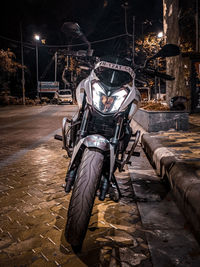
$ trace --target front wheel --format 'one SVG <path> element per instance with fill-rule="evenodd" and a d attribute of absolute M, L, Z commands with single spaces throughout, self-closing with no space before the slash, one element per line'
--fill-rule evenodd
<path fill-rule="evenodd" d="M 84 239 L 86 234 L 91 214 L 94 202 L 95 197 L 99 182 L 102 169 L 104 156 L 100 151 L 96 150 L 90 150 L 86 148 L 83 154 L 82 159 L 80 165 L 78 169 L 77 175 L 73 189 L 68 211 L 68 217 L 66 226 L 65 231 L 65 236 L 67 240 L 72 246 L 74 248 L 81 248 Z"/>

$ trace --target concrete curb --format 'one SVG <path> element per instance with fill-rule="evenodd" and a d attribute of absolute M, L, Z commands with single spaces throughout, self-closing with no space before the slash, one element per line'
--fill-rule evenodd
<path fill-rule="evenodd" d="M 141 142 L 143 147 L 149 158 L 151 163 L 155 166 L 157 172 L 162 178 L 167 177 L 168 180 L 171 186 L 172 191 L 177 203 L 177 204 L 193 228 L 196 237 L 199 243 L 200 241 L 200 162 L 189 162 L 179 161 L 175 156 L 175 154 L 166 147 L 163 146 L 160 141 L 160 137 L 146 133 L 142 135 Z"/>

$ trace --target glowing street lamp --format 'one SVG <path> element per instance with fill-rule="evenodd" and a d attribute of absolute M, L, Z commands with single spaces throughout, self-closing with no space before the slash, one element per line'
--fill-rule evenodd
<path fill-rule="evenodd" d="M 36 34 L 35 33 L 34 37 L 36 41 L 39 41 L 40 40 L 40 36 Z"/>
<path fill-rule="evenodd" d="M 162 38 L 163 36 L 163 32 L 159 32 L 157 35 L 158 38 Z"/>
<path fill-rule="evenodd" d="M 39 98 L 39 93 L 38 78 L 38 41 L 40 40 L 40 36 L 37 34 L 35 34 L 34 37 L 36 45 L 36 68 L 37 82 L 37 98 Z"/>

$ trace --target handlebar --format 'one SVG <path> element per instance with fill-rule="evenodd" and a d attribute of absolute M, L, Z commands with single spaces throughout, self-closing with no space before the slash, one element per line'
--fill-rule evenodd
<path fill-rule="evenodd" d="M 153 69 L 144 68 L 143 71 L 145 73 L 151 76 L 156 76 L 162 78 L 166 80 L 174 80 L 174 77 L 170 75 L 163 73 Z"/>

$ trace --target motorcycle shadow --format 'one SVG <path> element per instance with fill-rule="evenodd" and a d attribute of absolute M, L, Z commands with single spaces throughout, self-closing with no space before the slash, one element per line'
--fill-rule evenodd
<path fill-rule="evenodd" d="M 62 232 L 60 250 L 64 254 L 68 255 L 69 259 L 66 263 L 70 266 L 92 266 L 121 266 L 121 262 L 128 263 L 133 262 L 134 264 L 137 262 L 149 260 L 148 250 L 146 243 L 144 232 L 142 230 L 140 219 L 136 205 L 131 199 L 123 198 L 117 203 L 106 198 L 104 202 L 102 202 L 96 199 L 86 236 L 80 253 L 74 253 L 69 243 L 65 240 L 64 231 Z M 135 254 L 139 255 L 136 260 Z M 127 260 L 127 255 L 129 256 Z"/>

